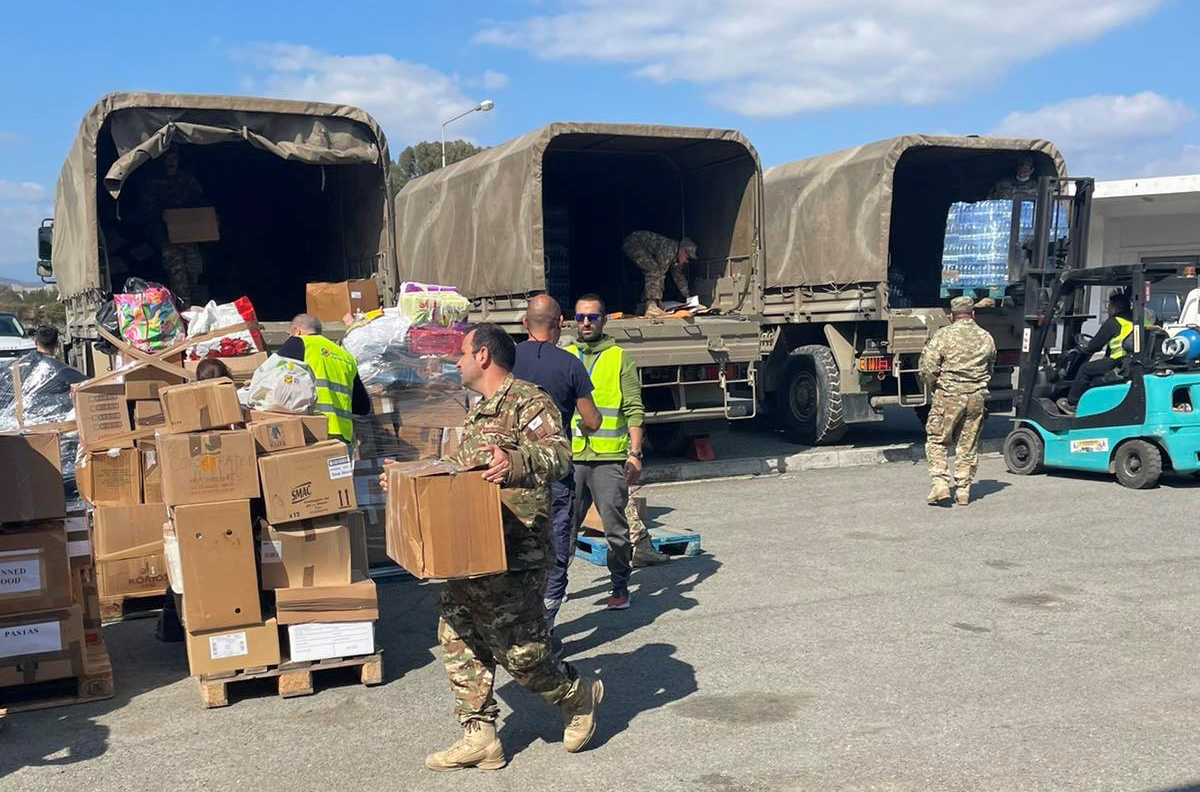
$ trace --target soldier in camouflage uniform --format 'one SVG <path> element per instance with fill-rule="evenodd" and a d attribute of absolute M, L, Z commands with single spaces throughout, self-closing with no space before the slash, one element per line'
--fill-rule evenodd
<path fill-rule="evenodd" d="M 961 296 L 951 299 L 951 324 L 936 331 L 926 344 L 919 361 L 919 375 L 933 390 L 932 402 L 926 426 L 927 437 L 926 450 L 932 484 L 928 500 L 931 505 L 938 505 L 951 499 L 947 454 L 951 445 L 955 444 L 954 498 L 956 505 L 968 505 L 970 486 L 976 469 L 979 440 L 984 416 L 985 394 L 996 360 L 996 347 L 991 335 L 974 322 L 974 303 L 970 297 Z"/>
<path fill-rule="evenodd" d="M 1037 190 L 1037 183 L 1033 178 L 1035 171 L 1032 157 L 1025 157 L 1020 158 L 1013 178 L 1002 179 L 994 185 L 988 196 L 988 200 L 1035 200 Z"/>
<path fill-rule="evenodd" d="M 141 185 L 139 202 L 142 214 L 153 242 L 160 248 L 162 265 L 168 276 L 170 289 L 175 296 L 187 302 L 203 271 L 203 260 L 199 243 L 170 243 L 163 215 L 163 210 L 205 206 L 205 198 L 200 184 L 193 174 L 179 168 L 179 151 L 173 146 L 160 155 L 163 176 L 151 177 Z"/>
<path fill-rule="evenodd" d="M 697 257 L 697 247 L 687 236 L 678 241 L 650 231 L 641 230 L 630 233 L 624 240 L 622 248 L 625 255 L 644 272 L 643 299 L 647 316 L 662 312 L 662 301 L 666 275 L 669 271 L 684 301 L 689 298 L 691 294 L 684 266 Z"/>
<path fill-rule="evenodd" d="M 572 753 L 582 749 L 595 732 L 594 712 L 604 693 L 600 679 L 581 679 L 573 667 L 552 656 L 542 597 L 549 561 L 549 482 L 562 478 L 572 458 L 558 408 L 544 391 L 511 375 L 516 345 L 497 324 L 476 324 L 464 339 L 459 367 L 464 385 L 484 397 L 466 417 L 461 445 L 446 461 L 464 467 L 487 466 L 483 477 L 500 485 L 508 571 L 502 574 L 448 581 L 442 593 L 438 634 L 464 737 L 446 750 L 429 755 L 425 764 L 432 770 L 499 769 L 507 762 L 494 728 L 499 710 L 493 694 L 495 665 L 502 665 L 518 683 L 564 711 L 564 747 Z"/>

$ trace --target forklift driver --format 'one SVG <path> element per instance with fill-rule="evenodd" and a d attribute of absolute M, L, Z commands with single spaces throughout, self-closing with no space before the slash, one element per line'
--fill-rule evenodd
<path fill-rule="evenodd" d="M 1116 291 L 1110 295 L 1107 310 L 1109 318 L 1102 324 L 1096 334 L 1083 350 L 1083 363 L 1073 381 L 1068 395 L 1057 400 L 1056 404 L 1064 413 L 1074 415 L 1080 397 L 1086 390 L 1101 381 L 1108 372 L 1116 369 L 1126 354 L 1123 343 L 1133 330 L 1130 299 L 1124 292 Z M 1092 355 L 1106 349 L 1106 357 L 1093 361 L 1089 359 Z"/>

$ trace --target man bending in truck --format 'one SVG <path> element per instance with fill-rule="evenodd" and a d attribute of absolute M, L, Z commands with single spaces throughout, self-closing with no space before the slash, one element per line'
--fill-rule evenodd
<path fill-rule="evenodd" d="M 640 230 L 630 233 L 623 242 L 622 250 L 627 257 L 644 272 L 643 300 L 645 304 L 645 315 L 650 317 L 663 315 L 662 301 L 666 275 L 669 271 L 685 303 L 691 295 L 687 277 L 684 268 L 688 262 L 697 259 L 697 245 L 686 236 L 678 241 L 651 231 Z"/>

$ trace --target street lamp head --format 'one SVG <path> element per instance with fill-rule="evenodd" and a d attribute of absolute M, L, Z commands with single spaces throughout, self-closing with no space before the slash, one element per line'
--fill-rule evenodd
<path fill-rule="evenodd" d="M 484 112 L 491 111 L 494 107 L 494 101 L 490 100 L 484 100 L 480 102 L 477 109 Z"/>

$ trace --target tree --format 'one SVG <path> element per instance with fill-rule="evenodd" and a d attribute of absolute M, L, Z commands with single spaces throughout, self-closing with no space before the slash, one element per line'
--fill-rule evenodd
<path fill-rule="evenodd" d="M 0 285 L 0 312 L 10 312 L 16 315 L 28 331 L 41 324 L 49 324 L 64 330 L 66 325 L 64 304 L 58 301 L 58 293 L 53 289 L 17 290 L 8 285 Z"/>
<path fill-rule="evenodd" d="M 426 141 L 406 147 L 389 167 L 389 187 L 393 195 L 412 179 L 433 172 L 441 167 L 442 148 L 440 142 Z M 446 164 L 452 164 L 467 158 L 484 149 L 462 139 L 446 142 Z"/>

